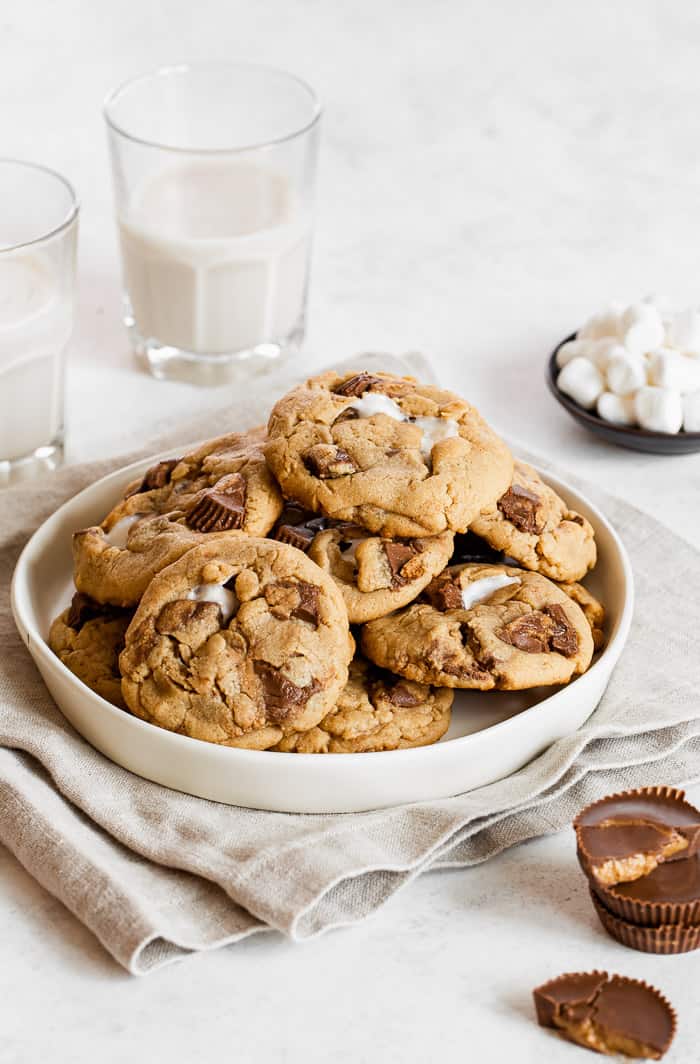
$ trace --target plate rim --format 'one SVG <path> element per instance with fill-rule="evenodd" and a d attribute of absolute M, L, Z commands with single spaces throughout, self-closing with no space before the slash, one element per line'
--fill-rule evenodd
<path fill-rule="evenodd" d="M 111 481 L 125 483 L 171 452 L 168 450 L 130 463 L 99 478 L 68 499 L 38 526 L 22 549 L 14 569 L 11 584 L 11 608 L 15 624 L 32 657 L 37 653 L 48 668 L 58 672 L 81 698 L 89 697 L 99 711 L 125 726 L 151 734 L 155 729 L 164 741 L 170 742 L 185 755 L 195 742 L 206 749 L 208 756 L 231 760 L 231 764 L 243 759 L 252 764 L 269 764 L 270 751 L 225 746 L 162 729 L 115 706 L 82 683 L 53 652 L 33 618 L 25 615 L 23 590 L 27 597 L 27 609 L 30 613 L 29 566 L 38 542 L 49 533 L 51 526 L 58 523 L 66 510 Z M 545 481 L 554 480 L 557 489 L 579 495 L 611 537 L 617 549 L 625 584 L 624 602 L 615 633 L 587 671 L 572 682 L 579 683 L 614 668 L 624 648 L 631 625 L 635 600 L 633 571 L 627 551 L 615 528 L 596 505 L 582 492 L 554 473 L 531 463 Z M 342 755 L 343 763 L 358 761 L 367 766 L 369 758 L 392 756 L 404 759 L 438 757 L 445 748 L 456 749 L 455 743 L 468 746 L 533 714 L 544 704 L 551 705 L 565 698 L 572 685 L 568 684 L 559 687 L 544 698 L 514 715 L 480 730 L 439 743 L 405 749 L 346 753 Z M 300 767 L 305 763 L 313 762 L 316 771 L 334 772 L 335 758 L 319 758 L 318 754 L 274 751 L 275 758 Z M 594 705 L 585 720 L 596 710 Z"/>

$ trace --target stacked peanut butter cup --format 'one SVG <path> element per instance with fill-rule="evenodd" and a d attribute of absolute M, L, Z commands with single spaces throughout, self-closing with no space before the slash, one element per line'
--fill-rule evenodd
<path fill-rule="evenodd" d="M 603 926 L 612 937 L 631 948 L 655 954 L 678 954 L 700 947 L 700 811 L 686 801 L 684 792 L 670 787 L 658 786 L 613 794 L 586 807 L 574 821 L 578 860 L 588 880 L 592 901 Z"/>

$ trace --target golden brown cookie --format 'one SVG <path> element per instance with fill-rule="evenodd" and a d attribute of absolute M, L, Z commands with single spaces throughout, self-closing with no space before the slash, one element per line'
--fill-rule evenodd
<path fill-rule="evenodd" d="M 315 727 L 306 732 L 288 734 L 274 749 L 279 751 L 303 753 L 354 753 L 384 751 L 429 745 L 439 740 L 449 728 L 453 692 L 446 688 L 433 688 L 397 677 L 375 668 L 358 653 L 350 666 L 349 679 L 337 702 L 337 706 Z"/>
<path fill-rule="evenodd" d="M 585 587 L 579 583 L 559 583 L 560 588 L 575 602 L 579 605 L 590 625 L 595 649 L 597 651 L 601 649 L 605 642 L 605 609 L 602 603 Z"/>
<path fill-rule="evenodd" d="M 418 537 L 393 540 L 374 536 L 360 526 L 316 516 L 295 506 L 287 506 L 272 534 L 275 538 L 305 550 L 309 557 L 334 579 L 343 595 L 351 623 L 362 623 L 387 614 L 413 601 L 434 576 L 445 568 L 452 554 L 453 534 L 449 531 L 433 537 Z"/>
<path fill-rule="evenodd" d="M 76 593 L 69 608 L 62 612 L 52 623 L 49 634 L 49 646 L 65 665 L 94 692 L 120 708 L 126 708 L 121 691 L 121 677 L 118 664 L 119 655 L 124 646 L 125 634 L 134 611 L 120 610 L 100 605 L 82 594 Z"/>
<path fill-rule="evenodd" d="M 596 563 L 596 550 L 593 528 L 583 516 L 574 511 L 546 484 L 532 467 L 516 459 L 511 485 L 501 496 L 472 520 L 470 529 L 497 550 L 502 551 L 524 567 L 560 582 L 572 582 L 580 580 Z"/>
<path fill-rule="evenodd" d="M 120 659 L 124 700 L 135 715 L 166 729 L 215 743 L 263 749 L 276 745 L 289 731 L 304 731 L 318 724 L 334 705 L 347 680 L 347 671 L 354 649 L 342 596 L 331 579 L 301 552 L 282 543 L 240 535 L 232 538 L 212 537 L 163 570 L 149 584 L 126 635 L 126 646 Z"/>
<path fill-rule="evenodd" d="M 460 688 L 518 690 L 544 685 L 562 684 L 588 668 L 594 651 L 590 627 L 580 607 L 551 581 L 536 573 L 504 566 L 469 564 L 449 568 L 429 584 L 421 602 L 363 626 L 361 636 L 362 651 L 376 664 L 417 682 Z"/>
<path fill-rule="evenodd" d="M 73 539 L 74 579 L 77 588 L 98 601 L 123 606 L 135 606 L 154 575 L 212 534 L 227 535 L 242 532 L 258 535 L 266 535 L 281 512 L 282 500 L 277 486 L 266 464 L 262 449 L 265 433 L 261 427 L 247 433 L 227 435 L 208 442 L 183 458 L 158 462 L 127 490 L 126 496 L 99 525 L 75 532 Z"/>
<path fill-rule="evenodd" d="M 356 523 L 374 533 L 390 538 L 437 535 L 447 530 L 464 531 L 481 510 L 491 505 L 507 489 L 512 473 L 512 459 L 508 449 L 470 404 L 448 391 L 421 384 L 412 379 L 383 374 L 338 375 L 332 371 L 307 381 L 280 400 L 271 412 L 266 457 L 286 496 L 327 517 Z"/>

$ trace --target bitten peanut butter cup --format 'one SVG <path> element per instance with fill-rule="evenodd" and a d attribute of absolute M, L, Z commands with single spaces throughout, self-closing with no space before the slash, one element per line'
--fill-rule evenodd
<path fill-rule="evenodd" d="M 586 973 L 566 973 L 536 988 L 533 993 L 538 1022 L 542 1026 L 553 1028 L 574 1043 L 599 1053 L 611 1055 L 618 1054 L 637 1059 L 661 1059 L 669 1047 L 675 1034 L 676 1018 L 674 1009 L 658 990 L 644 982 L 600 971 Z"/>
<path fill-rule="evenodd" d="M 658 927 L 674 924 L 686 926 L 700 924 L 700 811 L 687 802 L 683 791 L 668 787 L 652 787 L 611 795 L 589 806 L 581 812 L 574 822 L 579 862 L 594 892 L 608 911 L 625 921 L 647 927 Z"/>
<path fill-rule="evenodd" d="M 625 946 L 639 951 L 662 955 L 673 955 L 692 951 L 700 947 L 700 926 L 687 926 L 679 924 L 667 924 L 656 927 L 641 926 L 619 917 L 607 909 L 591 888 L 591 900 L 602 925 L 609 935 Z"/>

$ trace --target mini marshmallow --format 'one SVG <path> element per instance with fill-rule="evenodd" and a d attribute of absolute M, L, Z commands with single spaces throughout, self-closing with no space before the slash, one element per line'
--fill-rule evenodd
<path fill-rule="evenodd" d="M 692 307 L 671 316 L 666 329 L 666 342 L 668 346 L 695 357 L 700 357 L 700 314 Z"/>
<path fill-rule="evenodd" d="M 618 349 L 624 350 L 616 339 L 608 338 L 595 340 L 578 338 L 562 345 L 557 352 L 557 366 L 561 369 L 574 358 L 579 357 L 586 358 L 595 364 L 601 372 L 605 372 L 608 359 L 611 353 Z"/>
<path fill-rule="evenodd" d="M 620 337 L 626 348 L 637 354 L 641 355 L 663 344 L 665 336 L 665 328 L 660 314 L 656 306 L 650 303 L 637 303 L 628 307 L 622 315 L 620 325 Z"/>
<path fill-rule="evenodd" d="M 683 427 L 686 432 L 700 432 L 700 390 L 684 396 L 682 401 L 683 407 Z"/>
<path fill-rule="evenodd" d="M 608 338 L 595 341 L 589 341 L 590 349 L 587 356 L 595 364 L 602 374 L 605 374 L 611 359 L 616 355 L 623 353 L 627 354 L 627 350 L 618 340 L 611 338 Z"/>
<path fill-rule="evenodd" d="M 651 386 L 645 386 L 636 393 L 635 400 L 635 410 L 638 423 L 642 428 L 652 431 L 674 434 L 680 430 L 683 422 L 683 411 L 681 397 L 679 393 L 666 388 Z"/>
<path fill-rule="evenodd" d="M 577 339 L 599 339 L 619 336 L 620 316 L 623 310 L 623 305 L 616 303 L 610 303 L 602 312 L 591 316 L 577 334 Z"/>
<path fill-rule="evenodd" d="M 602 419 L 617 425 L 632 425 L 636 424 L 635 401 L 633 396 L 624 397 L 608 391 L 601 394 L 597 402 L 597 413 Z"/>
<path fill-rule="evenodd" d="M 609 390 L 618 396 L 629 396 L 647 383 L 647 367 L 644 357 L 622 348 L 610 357 L 606 370 L 607 382 Z"/>
<path fill-rule="evenodd" d="M 561 345 L 557 352 L 556 359 L 557 368 L 561 369 L 575 357 L 589 357 L 588 352 L 591 346 L 590 341 L 576 338 Z"/>
<path fill-rule="evenodd" d="M 650 384 L 660 387 L 677 391 L 682 394 L 694 392 L 700 389 L 700 360 L 694 359 L 673 349 L 667 347 L 658 349 L 650 354 L 648 361 L 648 379 Z"/>
<path fill-rule="evenodd" d="M 563 367 L 557 379 L 557 385 L 560 391 L 569 396 L 580 405 L 586 409 L 594 407 L 598 398 L 604 389 L 604 380 L 598 368 L 586 358 L 580 357 L 575 357 Z"/>

